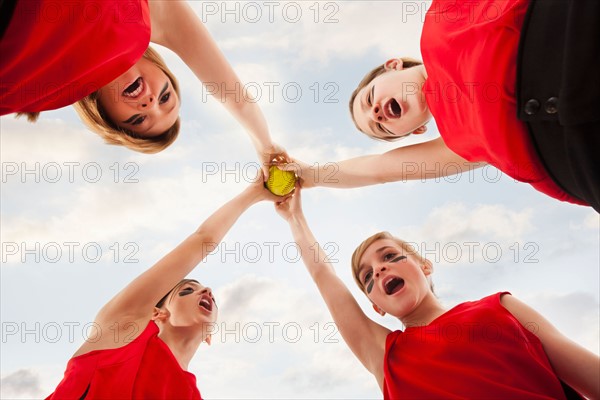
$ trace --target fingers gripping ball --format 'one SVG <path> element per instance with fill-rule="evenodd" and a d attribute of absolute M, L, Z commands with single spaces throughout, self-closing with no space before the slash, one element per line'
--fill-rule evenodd
<path fill-rule="evenodd" d="M 271 166 L 269 170 L 269 177 L 265 185 L 273 194 L 280 196 L 284 196 L 290 193 L 294 190 L 296 179 L 294 172 L 290 171 L 283 171 L 275 166 Z"/>

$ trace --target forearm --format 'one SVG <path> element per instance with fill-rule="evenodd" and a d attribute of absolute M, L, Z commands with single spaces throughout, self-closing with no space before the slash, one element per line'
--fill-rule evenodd
<path fill-rule="evenodd" d="M 294 238 L 300 249 L 303 261 L 319 291 L 344 340 L 352 351 L 366 368 L 377 377 L 378 381 L 382 381 L 383 375 L 383 360 L 385 340 L 389 330 L 373 322 L 365 315 L 345 284 L 336 274 L 334 268 L 327 260 L 327 256 L 314 237 L 303 215 L 297 215 L 288 221 Z"/>
<path fill-rule="evenodd" d="M 226 203 L 217 210 L 201 224 L 194 234 L 198 240 L 204 243 L 214 243 L 215 245 L 219 243 L 241 215 L 251 206 L 260 200 L 260 195 L 250 187 Z"/>
<path fill-rule="evenodd" d="M 378 173 L 377 165 L 381 155 L 367 155 L 337 162 L 317 163 L 310 168 L 310 172 L 314 178 L 316 186 L 336 188 L 353 188 L 367 186 L 384 183 L 386 182 L 383 176 Z"/>
<path fill-rule="evenodd" d="M 214 96 L 248 132 L 254 145 L 258 149 L 268 148 L 271 144 L 271 140 L 266 121 L 256 101 L 245 89 L 239 78 L 215 42 L 207 29 L 189 5 L 180 1 L 170 1 L 168 2 L 158 2 L 151 8 L 153 19 L 153 35 L 158 37 L 157 41 L 177 54 L 203 83 L 205 92 Z"/>
<path fill-rule="evenodd" d="M 327 256 L 312 233 L 305 219 L 304 215 L 300 214 L 292 217 L 288 222 L 294 239 L 299 248 L 299 252 L 308 271 L 318 287 L 320 283 L 319 277 L 323 274 L 328 273 L 335 275 L 335 272 L 327 260 Z"/>
<path fill-rule="evenodd" d="M 125 316 L 130 319 L 146 315 L 157 301 L 182 279 L 190 273 L 218 244 L 244 211 L 259 200 L 259 194 L 249 188 L 222 206 L 203 222 L 198 229 L 150 268 L 135 279 L 123 290 L 112 299 L 98 314 L 97 320 L 110 321 Z"/>
<path fill-rule="evenodd" d="M 237 121 L 242 125 L 248 134 L 254 146 L 257 151 L 265 152 L 268 151 L 273 144 L 269 131 L 267 122 L 258 104 L 254 100 L 248 101 L 247 99 L 240 103 L 229 101 L 224 104 Z M 249 94 L 244 95 L 249 97 Z"/>
<path fill-rule="evenodd" d="M 437 178 L 469 171 L 485 164 L 469 162 L 453 152 L 447 147 L 441 138 L 422 143 L 400 147 L 382 154 L 368 155 L 342 161 L 323 164 L 311 167 L 307 174 L 311 174 L 310 179 L 315 181 L 315 186 L 320 186 L 342 188 L 351 188 L 398 181 L 423 180 Z"/>

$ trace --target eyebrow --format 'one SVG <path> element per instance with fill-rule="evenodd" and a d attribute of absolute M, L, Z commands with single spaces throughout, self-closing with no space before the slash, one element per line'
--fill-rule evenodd
<path fill-rule="evenodd" d="M 394 248 L 391 246 L 384 246 L 382 247 L 377 250 L 376 249 L 376 253 L 380 253 L 389 248 Z"/>
<path fill-rule="evenodd" d="M 361 264 L 358 268 L 356 272 L 356 274 L 360 281 L 360 276 L 362 271 L 366 268 L 366 265 L 365 264 Z"/>
<path fill-rule="evenodd" d="M 160 99 L 166 91 L 168 88 L 169 82 L 167 81 L 163 87 L 163 88 L 160 93 L 158 97 L 158 99 Z"/>
<path fill-rule="evenodd" d="M 365 90 L 365 94 L 362 96 L 360 104 L 362 112 L 366 112 L 368 107 L 367 100 L 369 90 Z M 372 86 L 372 88 L 373 90 L 374 86 Z M 370 91 L 372 92 L 372 90 Z"/>
<path fill-rule="evenodd" d="M 368 113 L 368 108 L 367 99 L 369 91 L 365 89 L 365 93 L 360 99 L 360 107 L 362 112 L 367 113 Z M 374 123 L 368 115 L 367 118 L 367 127 L 368 127 L 373 131 L 371 132 L 375 132 L 378 130 L 374 129 L 373 123 L 374 125 Z M 372 93 L 374 89 L 374 84 L 371 89 L 371 93 Z"/>
<path fill-rule="evenodd" d="M 194 282 L 186 282 L 186 283 L 180 286 L 179 290 L 182 290 L 187 288 L 198 289 L 202 290 L 204 287 L 201 286 L 201 285 Z"/>

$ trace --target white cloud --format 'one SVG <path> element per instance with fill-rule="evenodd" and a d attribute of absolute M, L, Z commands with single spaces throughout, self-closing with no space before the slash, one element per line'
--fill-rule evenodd
<path fill-rule="evenodd" d="M 364 368 L 343 343 L 336 344 L 330 343 L 320 346 L 318 351 L 311 354 L 308 358 L 307 362 L 301 365 L 291 365 L 285 368 L 282 379 L 299 393 L 317 396 L 326 393 L 335 398 L 362 398 L 363 394 L 353 393 L 346 388 L 356 385 L 366 392 L 377 393 L 378 389 L 375 378 Z"/>
<path fill-rule="evenodd" d="M 240 3 L 238 12 L 227 14 L 224 6 L 216 8 L 213 15 L 206 15 L 207 24 L 222 47 L 229 52 L 240 51 L 255 51 L 263 53 L 276 51 L 287 53 L 288 61 L 311 68 L 325 68 L 336 58 L 347 60 L 365 55 L 369 52 L 376 51 L 381 55 L 381 59 L 373 60 L 374 66 L 385 61 L 385 57 L 411 56 L 420 57 L 419 45 L 423 18 L 429 3 L 370 1 L 342 2 L 313 3 L 307 2 L 281 2 L 272 14 L 272 23 L 268 17 L 269 10 L 265 7 L 261 8 L 265 17 L 254 23 L 245 18 L 244 7 L 245 3 Z M 197 13 L 202 16 L 202 5 L 193 5 Z"/>
<path fill-rule="evenodd" d="M 282 280 L 251 275 L 244 275 L 216 291 L 220 315 L 211 348 L 200 354 L 193 360 L 193 368 L 199 379 L 200 390 L 206 397 L 231 398 L 245 397 L 278 398 L 321 397 L 334 398 L 359 398 L 378 396 L 378 389 L 374 379 L 354 357 L 339 335 L 320 299 L 298 286 Z M 227 385 L 232 380 L 236 380 L 236 385 Z M 358 380 L 363 383 L 354 386 Z"/>
<path fill-rule="evenodd" d="M 2 117 L 1 122 L 2 129 L 1 142 L 2 146 L 1 155 L 3 163 L 12 162 L 24 162 L 29 164 L 33 162 L 57 162 L 62 164 L 66 161 L 75 162 L 86 162 L 94 158 L 94 148 L 102 144 L 102 140 L 79 124 L 68 123 L 63 120 L 54 118 L 50 119 L 42 115 L 36 124 L 28 123 L 25 119 L 15 119 L 11 116 Z M 28 165 L 28 169 L 32 170 L 34 166 Z"/>
<path fill-rule="evenodd" d="M 44 393 L 40 384 L 40 379 L 37 373 L 29 369 L 20 369 L 1 378 L 0 383 L 0 397 L 4 399 L 29 398 L 39 398 L 50 393 Z"/>
<path fill-rule="evenodd" d="M 423 226 L 423 231 L 426 237 L 445 243 L 452 241 L 468 240 L 474 237 L 488 236 L 492 239 L 507 241 L 521 240 L 524 235 L 532 231 L 533 227 L 532 222 L 533 210 L 529 209 L 515 211 L 503 205 L 478 205 L 474 207 L 468 207 L 463 203 L 453 203 L 436 208 L 430 213 Z"/>
<path fill-rule="evenodd" d="M 223 173 L 257 160 L 246 133 L 217 100 L 209 100 L 198 79 L 174 53 L 161 49 L 183 88 L 182 131 L 177 143 L 158 155 L 143 155 L 102 143 L 97 136 L 84 128 L 70 109 L 46 113 L 36 126 L 4 116 L 1 120 L 2 162 L 98 162 L 104 176 L 97 184 L 84 181 L 79 168 L 75 183 L 21 182 L 20 176 L 2 184 L 2 241 L 102 241 L 102 246 L 133 241 L 140 244 L 139 264 L 113 263 L 111 251 L 97 264 L 80 262 L 37 265 L 32 262 L 12 262 L 2 268 L 2 315 L 8 321 L 29 326 L 42 320 L 88 322 L 98 308 L 146 266 L 171 249 L 206 217 L 245 186 L 245 181 Z M 352 190 L 308 189 L 303 197 L 306 214 L 317 238 L 337 245 L 336 268 L 368 315 L 390 327 L 400 327 L 397 319 L 376 317 L 365 297 L 355 289 L 347 268 L 354 247 L 369 234 L 383 229 L 426 245 L 469 242 L 480 242 L 474 261 L 461 259 L 450 268 L 440 264 L 434 279 L 443 302 L 451 305 L 502 290 L 527 293 L 525 300 L 550 318 L 568 336 L 593 349 L 598 340 L 598 216 L 593 211 L 552 201 L 523 184 L 500 182 L 492 193 L 481 179 L 466 183 L 464 178 L 455 184 L 429 182 L 399 183 Z M 198 268 L 192 276 L 215 286 L 222 327 L 210 349 L 203 345 L 190 365 L 206 398 L 381 398 L 374 380 L 343 344 L 324 343 L 330 315 L 300 262 L 293 264 L 280 256 L 272 263 L 264 257 L 259 263 L 220 261 L 220 253 Z M 339 83 L 339 94 L 350 91 L 364 71 L 389 57 L 419 54 L 420 23 L 428 2 L 350 1 L 342 2 L 301 2 L 304 18 L 295 25 L 279 18 L 273 23 L 221 22 L 220 15 L 210 19 L 209 28 L 243 81 L 268 82 Z M 336 105 L 316 104 L 307 95 L 298 104 L 286 102 L 279 97 L 271 104 L 264 96 L 260 103 L 275 141 L 285 145 L 291 155 L 307 162 L 326 162 L 387 151 L 398 146 L 431 139 L 431 133 L 393 144 L 373 141 L 356 132 L 349 119 L 344 98 Z M 2 363 L 10 388 L 29 379 L 44 392 L 22 397 L 38 397 L 52 392 L 76 343 L 35 343 L 31 338 L 3 348 Z M 266 203 L 249 209 L 226 238 L 226 244 L 270 241 L 289 242 L 292 234 Z M 498 263 L 483 260 L 481 244 L 497 242 L 505 253 Z M 320 7 L 320 22 L 332 9 L 324 9 L 327 3 L 339 5 L 336 24 L 314 23 L 312 7 Z M 295 322 L 302 330 L 302 338 L 294 343 L 283 335 L 283 325 Z M 137 183 L 123 184 L 126 162 L 138 165 Z M 37 296 L 23 296 L 19 282 L 27 282 Z M 257 324 L 263 331 L 257 344 L 250 340 Z M 196 9 L 225 2 L 190 2 Z M 115 184 L 112 165 L 119 162 L 120 182 Z M 276 323 L 273 341 L 269 341 L 268 323 Z M 533 252 L 523 247 L 530 242 L 538 246 Z M 38 363 L 63 363 L 44 369 Z M 519 253 L 509 248 L 519 240 Z M 536 262 L 523 261 L 530 254 Z M 53 378 L 44 378 L 47 369 Z"/>
<path fill-rule="evenodd" d="M 292 321 L 303 324 L 327 320 L 328 314 L 315 299 L 299 288 L 291 287 L 287 282 L 264 277 L 257 277 L 253 275 L 246 275 L 223 287 L 218 290 L 219 297 L 224 299 L 221 310 L 227 321 L 251 321 L 257 318 L 261 318 Z"/>
<path fill-rule="evenodd" d="M 600 230 L 600 215 L 594 211 L 590 210 L 590 211 L 583 222 L 583 226 L 587 228 L 587 229 L 594 230 L 597 232 Z"/>

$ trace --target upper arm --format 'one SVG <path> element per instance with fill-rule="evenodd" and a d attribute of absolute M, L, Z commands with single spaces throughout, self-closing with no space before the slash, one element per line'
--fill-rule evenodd
<path fill-rule="evenodd" d="M 111 323 L 118 321 L 130 321 L 149 318 L 153 311 L 153 306 L 182 279 L 214 248 L 210 244 L 212 238 L 201 232 L 195 232 L 186 239 L 149 269 L 138 276 L 114 297 L 101 309 L 96 318 L 96 322 L 100 324 Z"/>
<path fill-rule="evenodd" d="M 167 1 L 161 0 L 149 0 L 148 5 L 149 5 L 151 25 L 151 35 L 150 42 L 158 44 L 170 48 L 170 44 L 168 43 L 170 26 L 173 26 L 174 20 L 181 12 L 181 10 L 187 7 L 184 0 L 171 0 Z"/>
<path fill-rule="evenodd" d="M 591 398 L 600 398 L 600 382 L 598 378 L 600 374 L 600 360 L 598 356 L 572 341 L 562 334 L 547 320 L 535 310 L 510 295 L 502 295 L 501 303 L 523 326 L 534 327 L 533 333 L 538 337 L 551 364 L 560 379 L 584 395 Z"/>
<path fill-rule="evenodd" d="M 191 235 L 178 246 L 149 269 L 137 277 L 102 307 L 96 316 L 87 340 L 76 352 L 75 356 L 95 350 L 116 348 L 125 345 L 138 336 L 152 317 L 154 305 L 180 281 L 213 249 L 215 243 L 210 236 L 199 231 Z"/>
<path fill-rule="evenodd" d="M 176 0 L 151 2 L 152 40 L 168 48 L 177 54 L 182 60 L 205 85 L 211 84 L 211 94 L 217 95 L 222 94 L 219 100 L 224 101 L 225 96 L 235 98 L 237 103 L 246 103 L 238 101 L 239 95 L 231 92 L 239 86 L 239 79 L 207 29 L 204 24 L 186 1 Z M 227 90 L 223 91 L 221 86 L 225 86 Z"/>

